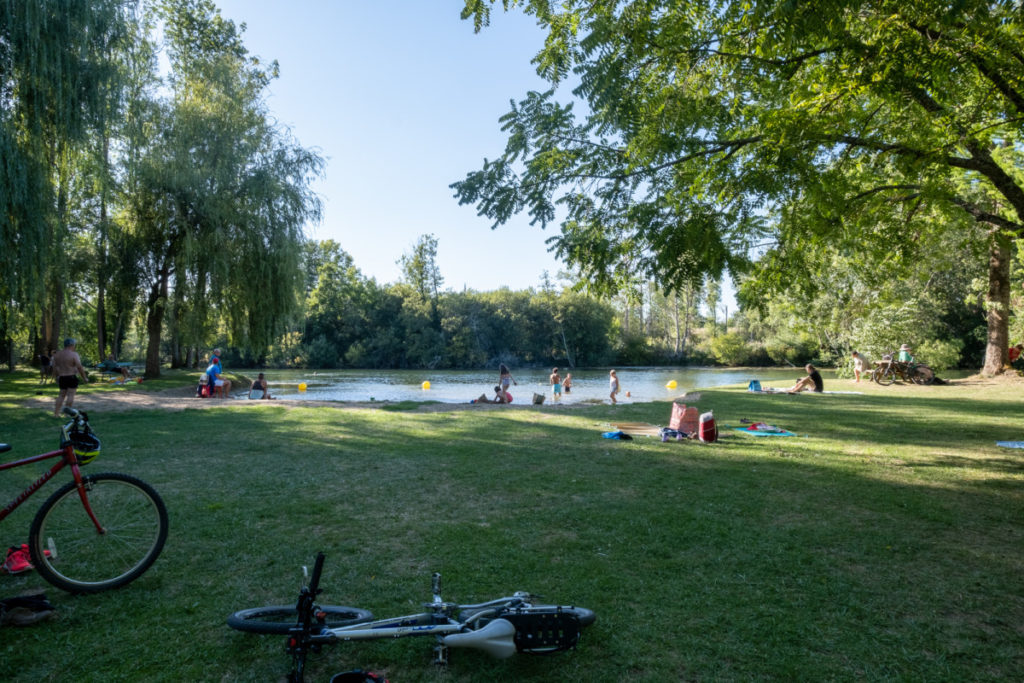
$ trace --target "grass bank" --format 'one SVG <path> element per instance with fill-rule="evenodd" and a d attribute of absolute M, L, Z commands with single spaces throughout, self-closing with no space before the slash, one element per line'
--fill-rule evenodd
<path fill-rule="evenodd" d="M 298 568 L 320 550 L 327 552 L 324 602 L 357 605 L 384 617 L 417 610 L 429 597 L 430 572 L 444 573 L 446 599 L 470 602 L 521 588 L 593 609 L 599 617 L 575 652 L 553 657 L 494 661 L 476 652 L 456 651 L 447 671 L 431 669 L 428 639 L 334 647 L 311 658 L 310 681 L 356 666 L 385 671 L 392 681 L 705 680 L 1012 680 L 1024 669 L 1024 451 L 997 448 L 995 440 L 1024 440 L 1020 384 L 977 384 L 966 381 L 943 387 L 866 387 L 863 395 L 752 395 L 737 387 L 704 391 L 698 407 L 713 410 L 720 423 L 738 426 L 741 418 L 764 420 L 798 433 L 796 438 L 749 437 L 725 428 L 719 444 L 604 440 L 600 435 L 612 421 L 667 422 L 669 403 L 411 412 L 237 404 L 202 410 L 95 413 L 92 420 L 104 443 L 103 455 L 87 469 L 128 471 L 156 485 L 170 509 L 172 530 L 164 553 L 150 572 L 120 592 L 74 597 L 44 586 L 35 575 L 0 576 L 0 596 L 43 587 L 61 612 L 57 621 L 1 633 L 0 680 L 269 681 L 288 670 L 282 639 L 235 633 L 223 624 L 228 613 L 239 608 L 292 601 L 300 579 Z M 57 422 L 43 410 L 24 407 L 34 390 L 30 373 L 0 376 L 0 439 L 17 444 L 8 458 L 54 448 Z M 23 542 L 46 488 L 0 526 L 4 546 Z M 0 475 L 0 493 L 6 502 L 38 474 L 19 470 Z"/>

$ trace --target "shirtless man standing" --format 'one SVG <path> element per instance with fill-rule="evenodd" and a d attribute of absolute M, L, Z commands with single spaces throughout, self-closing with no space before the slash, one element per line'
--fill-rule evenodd
<path fill-rule="evenodd" d="M 70 337 L 64 340 L 64 348 L 53 356 L 51 362 L 53 374 L 56 378 L 60 392 L 56 402 L 54 415 L 59 418 L 62 405 L 66 402 L 66 407 L 72 407 L 78 384 L 78 374 L 88 383 L 88 377 L 78 354 L 75 349 L 76 341 Z"/>

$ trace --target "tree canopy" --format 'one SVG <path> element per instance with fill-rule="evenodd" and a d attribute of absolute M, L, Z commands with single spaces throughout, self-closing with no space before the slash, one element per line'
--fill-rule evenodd
<path fill-rule="evenodd" d="M 670 289 L 725 270 L 749 278 L 751 290 L 780 291 L 799 284 L 813 291 L 818 270 L 808 265 L 825 247 L 873 265 L 876 276 L 900 277 L 900 264 L 958 233 L 965 243 L 978 241 L 979 231 L 964 228 L 968 221 L 978 223 L 989 268 L 987 371 L 997 372 L 1006 354 L 1011 250 L 1024 233 L 1024 15 L 1020 2 L 852 0 L 794 3 L 787 0 L 672 2 L 668 0 L 502 0 L 505 10 L 518 8 L 534 16 L 549 35 L 536 57 L 537 71 L 555 86 L 546 93 L 529 93 L 501 120 L 509 138 L 504 153 L 453 185 L 458 198 L 499 224 L 523 210 L 542 226 L 559 219 L 561 232 L 551 240 L 556 251 L 598 288 L 614 289 L 624 273 L 640 272 Z M 493 0 L 467 0 L 463 13 L 479 30 L 490 21 Z M 573 97 L 559 102 L 558 85 L 570 82 Z"/>

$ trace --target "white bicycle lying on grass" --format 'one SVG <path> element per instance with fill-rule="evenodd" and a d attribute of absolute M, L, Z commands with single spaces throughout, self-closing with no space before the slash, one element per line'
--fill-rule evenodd
<path fill-rule="evenodd" d="M 318 553 L 309 585 L 302 588 L 296 605 L 268 606 L 237 611 L 228 618 L 228 625 L 237 630 L 254 633 L 287 635 L 287 651 L 292 656 L 293 666 L 289 682 L 302 683 L 307 653 L 319 651 L 322 645 L 346 641 L 373 640 L 418 636 L 434 636 L 436 640 L 434 663 L 444 665 L 448 663 L 449 648 L 458 647 L 480 649 L 497 658 L 509 657 L 518 652 L 530 654 L 546 654 L 572 649 L 578 644 L 582 628 L 595 622 L 595 612 L 581 607 L 536 604 L 536 596 L 523 592 L 477 604 L 459 604 L 444 602 L 440 595 L 440 574 L 434 573 L 432 579 L 433 601 L 425 604 L 423 613 L 374 621 L 371 612 L 358 608 L 315 604 L 324 562 L 324 553 Z"/>

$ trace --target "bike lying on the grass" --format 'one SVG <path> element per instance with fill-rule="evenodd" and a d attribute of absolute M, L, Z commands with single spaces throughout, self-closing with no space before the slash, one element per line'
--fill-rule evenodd
<path fill-rule="evenodd" d="M 909 361 L 900 361 L 896 359 L 897 352 L 895 351 L 884 356 L 872 373 L 872 379 L 879 384 L 885 386 L 891 385 L 898 379 L 920 385 L 931 385 L 935 380 L 935 372 L 928 366 L 918 362 L 913 358 Z"/>
<path fill-rule="evenodd" d="M 36 514 L 30 529 L 29 548 L 32 563 L 41 577 L 56 587 L 74 593 L 91 593 L 123 586 L 142 575 L 160 555 L 168 534 L 168 515 L 162 498 L 150 485 L 133 476 L 114 472 L 83 475 L 79 469 L 100 455 L 100 441 L 90 429 L 87 413 L 66 407 L 63 412 L 73 419 L 62 427 L 60 449 L 0 465 L 2 471 L 50 459 L 59 459 L 54 465 L 0 511 L 1 521 L 65 467 L 70 468 L 74 481 L 67 483 L 48 498 Z M 10 444 L 0 444 L 0 453 L 11 450 Z"/>
<path fill-rule="evenodd" d="M 516 653 L 545 654 L 573 649 L 579 640 L 582 628 L 595 622 L 595 612 L 581 607 L 536 604 L 536 596 L 523 592 L 477 604 L 458 604 L 442 601 L 440 594 L 440 573 L 432 574 L 433 598 L 422 613 L 374 621 L 372 613 L 359 608 L 316 604 L 325 554 L 318 553 L 309 585 L 302 588 L 296 604 L 260 607 L 234 612 L 227 620 L 228 625 L 237 630 L 254 633 L 287 635 L 287 651 L 292 657 L 293 666 L 289 681 L 302 682 L 307 653 L 319 651 L 322 645 L 346 641 L 374 640 L 416 636 L 435 636 L 434 663 L 442 665 L 448 664 L 449 649 L 458 647 L 479 649 L 497 658 L 509 657 Z"/>

